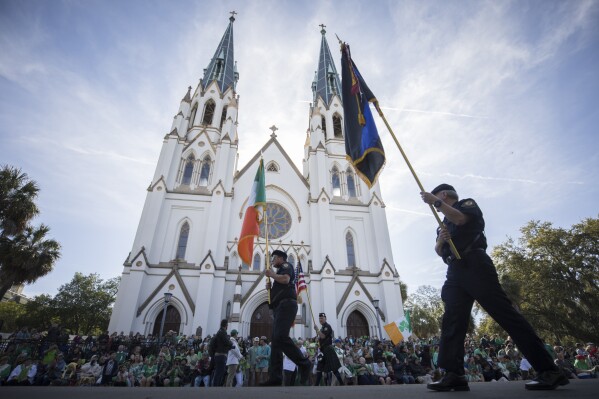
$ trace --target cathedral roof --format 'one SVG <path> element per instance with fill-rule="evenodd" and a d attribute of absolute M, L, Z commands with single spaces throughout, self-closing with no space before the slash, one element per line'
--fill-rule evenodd
<path fill-rule="evenodd" d="M 212 81 L 216 80 L 221 91 L 223 93 L 230 87 L 235 87 L 238 77 L 234 60 L 233 23 L 235 20 L 234 15 L 229 18 L 230 22 L 209 64 L 205 71 L 202 81 L 204 90 Z"/>
<path fill-rule="evenodd" d="M 339 76 L 336 70 L 334 62 L 326 39 L 324 25 L 321 25 L 322 28 L 321 33 L 322 34 L 320 51 L 319 57 L 318 70 L 316 71 L 315 80 L 312 86 L 313 88 L 313 98 L 315 105 L 319 96 L 323 99 L 323 100 L 328 108 L 334 95 L 338 95 L 340 98 L 340 90 L 341 86 Z"/>

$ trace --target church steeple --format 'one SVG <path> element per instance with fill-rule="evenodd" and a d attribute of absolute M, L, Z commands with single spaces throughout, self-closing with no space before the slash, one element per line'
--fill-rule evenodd
<path fill-rule="evenodd" d="M 326 38 L 326 34 L 325 25 L 321 24 L 321 34 L 322 34 L 318 68 L 316 72 L 315 80 L 312 85 L 313 95 L 313 101 L 316 105 L 319 96 L 321 97 L 327 107 L 329 106 L 334 95 L 338 95 L 340 98 L 340 88 L 341 88 L 339 76 L 336 70 L 335 66 Z"/>
<path fill-rule="evenodd" d="M 234 89 L 239 77 L 234 59 L 233 24 L 236 12 L 233 11 L 231 17 L 229 18 L 230 22 L 217 48 L 215 53 L 208 66 L 204 71 L 204 75 L 202 81 L 202 88 L 205 89 L 212 81 L 216 80 L 222 94 L 230 87 Z"/>

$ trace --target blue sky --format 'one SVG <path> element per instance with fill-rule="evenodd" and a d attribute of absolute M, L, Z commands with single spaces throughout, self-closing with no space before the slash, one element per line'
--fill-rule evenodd
<path fill-rule="evenodd" d="M 237 89 L 240 96 L 239 127 L 241 168 L 269 138 L 271 124 L 278 126 L 278 137 L 296 165 L 301 166 L 313 76 L 320 46 L 319 24 L 325 23 L 331 51 L 336 52 L 335 33 L 351 45 L 354 60 L 375 95 L 423 184 L 429 189 L 443 182 L 453 184 L 462 197 L 474 197 L 484 211 L 490 247 L 519 236 L 519 229 L 530 220 L 548 221 L 564 228 L 599 213 L 599 138 L 599 3 L 595 1 L 196 1 L 0 1 L 0 163 L 18 166 L 40 184 L 40 216 L 35 222 L 49 224 L 52 237 L 63 244 L 62 255 L 53 272 L 25 289 L 25 295 L 52 294 L 77 271 L 117 277 L 131 247 L 162 142 L 189 84 L 195 88 L 227 25 L 230 10 L 239 12 L 234 26 L 235 52 L 240 78 Z M 418 188 L 380 119 L 376 121 L 388 156 L 380 181 L 390 229 L 395 265 L 411 291 L 424 284 L 441 287 L 446 268 L 433 252 L 435 221 L 418 194 Z"/>

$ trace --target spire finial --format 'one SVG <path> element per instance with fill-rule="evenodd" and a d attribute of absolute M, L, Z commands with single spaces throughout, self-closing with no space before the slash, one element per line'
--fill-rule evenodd
<path fill-rule="evenodd" d="M 322 24 L 318 25 L 321 27 L 321 34 L 323 34 L 323 36 L 326 32 L 325 27 L 326 29 L 326 25 Z"/>
<path fill-rule="evenodd" d="M 235 15 L 238 14 L 236 11 L 232 11 L 230 12 L 231 16 L 230 18 L 229 18 L 231 22 L 234 22 L 235 20 Z"/>
<path fill-rule="evenodd" d="M 273 124 L 274 125 L 269 128 L 269 129 L 273 131 L 272 132 L 271 137 L 273 138 L 277 137 L 276 133 L 275 133 L 278 128 Z"/>

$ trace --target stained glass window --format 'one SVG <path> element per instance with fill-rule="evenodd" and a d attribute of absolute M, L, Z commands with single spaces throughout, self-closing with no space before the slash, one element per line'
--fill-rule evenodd
<path fill-rule="evenodd" d="M 191 181 L 195 160 L 193 154 L 190 154 L 185 163 L 183 175 L 181 183 L 184 185 L 189 185 Z"/>
<path fill-rule="evenodd" d="M 346 235 L 346 247 L 348 263 L 348 267 L 356 267 L 355 256 L 354 242 L 352 234 L 349 231 Z"/>
<path fill-rule="evenodd" d="M 333 167 L 332 172 L 332 180 L 333 196 L 340 196 L 341 194 L 340 179 L 340 175 L 338 169 L 335 167 Z"/>
<path fill-rule="evenodd" d="M 356 187 L 353 173 L 349 167 L 346 172 L 347 180 L 348 196 L 351 197 L 356 197 Z"/>
<path fill-rule="evenodd" d="M 289 232 L 291 225 L 291 216 L 287 210 L 281 205 L 272 203 L 267 203 L 266 211 L 268 223 L 269 240 L 280 238 Z M 260 226 L 260 237 L 265 238 L 264 222 Z"/>
<path fill-rule="evenodd" d="M 185 259 L 185 256 L 188 239 L 189 233 L 189 225 L 186 221 L 182 227 L 180 231 L 180 235 L 179 237 L 176 258 L 179 259 Z"/>
<path fill-rule="evenodd" d="M 257 252 L 254 256 L 253 261 L 253 270 L 255 271 L 259 271 L 261 266 L 261 258 L 259 254 Z"/>

